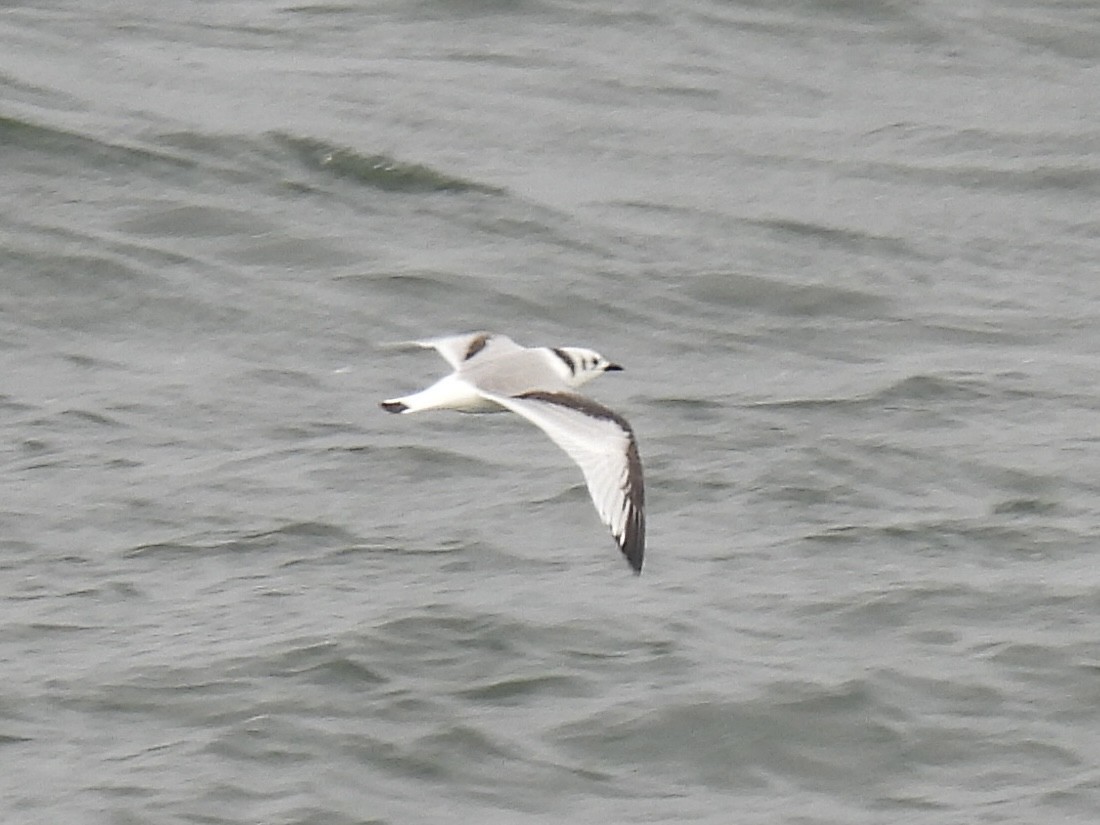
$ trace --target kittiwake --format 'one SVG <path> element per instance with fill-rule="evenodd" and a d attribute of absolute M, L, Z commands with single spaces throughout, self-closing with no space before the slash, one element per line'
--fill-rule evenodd
<path fill-rule="evenodd" d="M 525 348 L 503 335 L 485 331 L 411 342 L 415 346 L 435 349 L 455 370 L 421 392 L 380 402 L 382 408 L 392 413 L 410 413 L 443 408 L 471 413 L 512 411 L 539 427 L 580 466 L 595 507 L 635 574 L 642 572 L 645 538 L 644 483 L 636 437 L 626 418 L 573 390 L 605 372 L 623 369 L 591 349 L 577 347 Z"/>

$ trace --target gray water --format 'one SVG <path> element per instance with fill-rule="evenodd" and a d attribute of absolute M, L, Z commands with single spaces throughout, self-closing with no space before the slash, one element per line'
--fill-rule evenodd
<path fill-rule="evenodd" d="M 1100 130 L 1100 13 L 1093 2 L 643 2 L 79 3 L 8 3 L 0 13 L 0 686 L 0 818 L 5 823 L 1095 823 L 1100 804 L 1100 442 Z M 477 329 L 500 330 L 529 345 L 590 345 L 627 368 L 588 387 L 635 426 L 646 466 L 649 542 L 644 575 L 632 576 L 590 504 L 578 470 L 538 431 L 512 416 L 386 416 L 376 402 L 424 386 L 447 369 L 433 352 L 393 352 L 383 342 Z"/>

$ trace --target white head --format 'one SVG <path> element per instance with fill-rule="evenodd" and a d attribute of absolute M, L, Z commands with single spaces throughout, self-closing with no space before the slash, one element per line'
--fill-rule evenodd
<path fill-rule="evenodd" d="M 573 387 L 578 387 L 608 371 L 617 371 L 622 370 L 621 366 L 610 362 L 594 350 L 578 347 L 560 347 L 549 350 L 555 367 L 566 383 Z"/>

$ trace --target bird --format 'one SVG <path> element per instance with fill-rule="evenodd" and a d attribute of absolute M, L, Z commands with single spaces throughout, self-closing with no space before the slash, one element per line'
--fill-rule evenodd
<path fill-rule="evenodd" d="M 407 342 L 403 344 L 436 350 L 454 371 L 420 392 L 381 401 L 381 408 L 396 415 L 443 409 L 469 413 L 513 412 L 537 426 L 580 467 L 596 510 L 635 574 L 641 574 L 645 544 L 644 478 L 636 436 L 626 418 L 574 390 L 606 372 L 623 370 L 592 349 L 571 346 L 527 348 L 504 335 L 490 332 L 476 332 Z"/>

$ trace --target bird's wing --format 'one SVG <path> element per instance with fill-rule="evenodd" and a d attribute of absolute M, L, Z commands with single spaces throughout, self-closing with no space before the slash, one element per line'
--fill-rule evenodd
<path fill-rule="evenodd" d="M 640 573 L 643 561 L 645 538 L 644 490 L 643 473 L 634 433 L 626 420 L 606 407 L 576 393 L 538 390 L 510 396 L 481 391 L 483 396 L 520 415 L 539 427 L 580 466 L 599 517 L 609 528 L 620 549 L 635 572 Z"/>
<path fill-rule="evenodd" d="M 456 371 L 465 363 L 477 357 L 495 357 L 512 352 L 520 351 L 525 349 L 506 336 L 488 332 L 477 332 L 459 335 L 405 342 L 408 345 L 435 349 Z"/>

